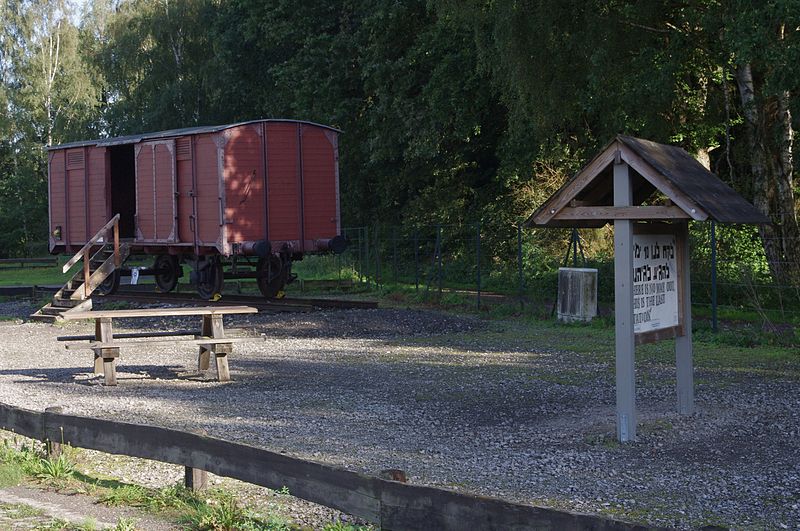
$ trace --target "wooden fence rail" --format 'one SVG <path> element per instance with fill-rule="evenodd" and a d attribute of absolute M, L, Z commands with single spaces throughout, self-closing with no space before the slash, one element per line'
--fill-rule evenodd
<path fill-rule="evenodd" d="M 0 259 L 0 269 L 13 269 L 36 268 L 54 267 L 58 265 L 57 257 L 44 257 L 42 258 L 12 258 Z"/>
<path fill-rule="evenodd" d="M 579 514 L 509 502 L 492 498 L 458 493 L 440 488 L 417 486 L 386 480 L 291 457 L 252 446 L 198 434 L 153 426 L 127 423 L 63 414 L 52 411 L 38 412 L 0 404 L 0 428 L 41 441 L 63 442 L 76 447 L 160 461 L 206 471 L 273 489 L 287 487 L 291 495 L 357 516 L 388 530 L 440 529 L 445 530 L 523 529 L 622 530 L 631 531 L 649 528 L 596 516 Z"/>

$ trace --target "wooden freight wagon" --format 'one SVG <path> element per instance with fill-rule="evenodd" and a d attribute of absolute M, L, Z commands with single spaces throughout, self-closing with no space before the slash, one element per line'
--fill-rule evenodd
<path fill-rule="evenodd" d="M 182 271 L 181 263 L 189 264 L 200 295 L 207 298 L 221 291 L 224 278 L 256 278 L 264 296 L 273 297 L 292 277 L 291 264 L 308 253 L 343 250 L 339 204 L 338 129 L 317 124 L 290 120 L 259 120 L 227 125 L 188 128 L 114 138 L 70 143 L 49 148 L 49 245 L 51 253 L 75 253 L 91 240 L 110 220 L 117 219 L 118 235 L 125 255 L 154 255 L 152 273 L 162 291 L 173 290 Z M 114 291 L 127 268 L 118 265 L 98 282 L 100 291 Z"/>

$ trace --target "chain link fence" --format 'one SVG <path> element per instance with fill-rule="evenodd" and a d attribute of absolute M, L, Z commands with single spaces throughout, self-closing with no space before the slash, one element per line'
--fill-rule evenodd
<path fill-rule="evenodd" d="M 349 242 L 348 250 L 339 256 L 307 257 L 308 263 L 298 268 L 299 274 L 321 279 L 348 279 L 365 289 L 405 289 L 430 297 L 452 292 L 473 298 L 477 308 L 486 302 L 487 295 L 531 308 L 547 309 L 552 306 L 557 295 L 557 271 L 561 265 L 598 268 L 598 296 L 601 307 L 610 308 L 613 303 L 613 249 L 607 236 L 605 244 L 585 245 L 587 239 L 594 240 L 591 229 L 530 229 L 518 227 L 487 227 L 480 224 L 435 224 L 410 227 L 376 224 L 370 226 L 346 228 L 343 232 Z M 721 225 L 710 222 L 693 222 L 690 227 L 691 269 L 693 303 L 702 317 L 707 312 L 712 328 L 716 329 L 721 312 L 734 319 L 741 312 L 754 314 L 766 321 L 800 323 L 800 285 L 776 281 L 772 278 L 757 227 Z M 784 270 L 800 271 L 800 264 L 783 263 Z"/>

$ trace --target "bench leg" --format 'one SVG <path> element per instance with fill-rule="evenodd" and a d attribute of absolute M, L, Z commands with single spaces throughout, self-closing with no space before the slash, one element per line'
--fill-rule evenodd
<path fill-rule="evenodd" d="M 206 346 L 201 346 L 200 348 L 198 364 L 201 371 L 209 368 L 211 354 L 214 354 L 216 367 L 217 371 L 218 381 L 223 382 L 230 381 L 230 375 L 227 356 L 232 352 L 232 344 L 213 344 Z M 202 335 L 206 337 L 220 338 L 224 338 L 224 328 L 222 315 L 207 315 L 203 317 L 202 330 Z"/>
<path fill-rule="evenodd" d="M 221 382 L 225 382 L 230 381 L 230 375 L 228 363 L 228 354 L 232 349 L 232 345 L 216 345 L 215 356 L 218 379 Z"/>
<path fill-rule="evenodd" d="M 204 346 L 199 346 L 198 363 L 198 371 L 201 372 L 207 371 L 210 367 L 210 356 L 212 351 Z M 201 333 L 202 336 L 208 337 L 212 336 L 212 324 L 210 316 L 203 316 L 202 322 Z"/>
<path fill-rule="evenodd" d="M 211 351 L 206 348 L 201 346 L 198 356 L 198 371 L 203 372 L 207 371 L 210 366 L 210 357 Z"/>
<path fill-rule="evenodd" d="M 117 381 L 115 367 L 115 362 L 116 358 L 103 358 L 103 362 L 104 382 L 106 386 L 117 386 Z"/>
<path fill-rule="evenodd" d="M 103 373 L 105 385 L 112 386 L 117 385 L 115 366 L 115 361 L 119 354 L 119 348 L 105 348 L 103 349 L 95 349 L 94 369 L 94 373 L 98 375 Z M 113 339 L 112 319 L 107 318 L 99 318 L 95 320 L 95 339 L 100 342 L 107 343 L 111 343 Z"/>

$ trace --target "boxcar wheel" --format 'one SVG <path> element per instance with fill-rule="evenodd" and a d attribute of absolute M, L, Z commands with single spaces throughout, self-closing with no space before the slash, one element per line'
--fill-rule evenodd
<path fill-rule="evenodd" d="M 154 275 L 155 282 L 160 291 L 165 293 L 173 290 L 177 285 L 180 272 L 178 258 L 170 255 L 159 255 L 155 260 L 153 270 L 161 270 L 162 272 Z"/>
<path fill-rule="evenodd" d="M 276 297 L 286 284 L 288 269 L 282 262 L 279 256 L 273 255 L 269 257 L 260 259 L 257 268 L 258 274 L 263 273 L 263 276 L 259 275 L 257 282 L 259 289 L 264 297 L 271 299 Z"/>
<path fill-rule="evenodd" d="M 121 275 L 119 270 L 114 270 L 95 290 L 95 292 L 102 296 L 111 295 L 117 292 L 119 288 Z"/>
<path fill-rule="evenodd" d="M 216 295 L 222 292 L 224 273 L 222 265 L 218 258 L 210 261 L 206 270 L 202 272 L 201 278 L 198 282 L 197 287 L 197 291 L 200 297 L 207 300 L 211 299 Z"/>

